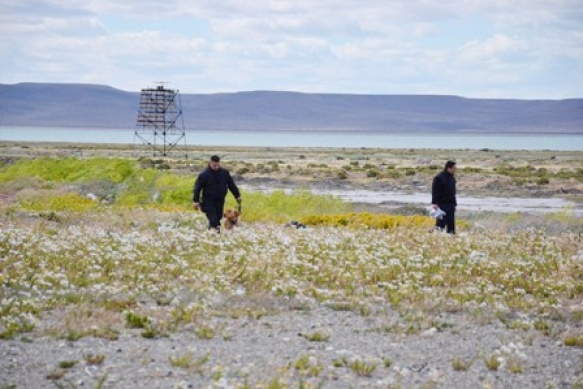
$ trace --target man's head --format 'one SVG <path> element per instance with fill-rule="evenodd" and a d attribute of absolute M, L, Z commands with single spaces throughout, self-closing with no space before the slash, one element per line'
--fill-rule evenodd
<path fill-rule="evenodd" d="M 211 156 L 209 162 L 209 166 L 211 170 L 216 171 L 220 169 L 220 157 L 216 155 L 212 155 L 214 156 Z"/>
<path fill-rule="evenodd" d="M 456 166 L 456 162 L 450 160 L 446 162 L 444 170 L 450 173 L 451 174 L 455 174 L 457 168 Z"/>

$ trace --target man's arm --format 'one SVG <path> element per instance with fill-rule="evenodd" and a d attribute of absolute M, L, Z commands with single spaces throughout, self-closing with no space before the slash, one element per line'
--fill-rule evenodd
<path fill-rule="evenodd" d="M 457 208 L 457 198 L 456 191 L 457 193 L 456 186 L 456 181 L 454 177 L 454 204 Z"/>
<path fill-rule="evenodd" d="M 203 188 L 204 182 L 204 177 L 202 173 L 200 173 L 195 183 L 193 193 L 193 202 L 196 204 L 200 203 L 200 194 Z"/>
<path fill-rule="evenodd" d="M 441 190 L 440 181 L 438 176 L 435 176 L 433 180 L 432 187 L 432 198 L 431 203 L 434 208 L 437 208 L 437 203 L 439 196 L 440 198 Z"/>
<path fill-rule="evenodd" d="M 226 172 L 228 189 L 230 190 L 233 195 L 238 201 L 241 199 L 241 195 L 239 190 L 233 179 L 228 171 L 224 171 Z"/>

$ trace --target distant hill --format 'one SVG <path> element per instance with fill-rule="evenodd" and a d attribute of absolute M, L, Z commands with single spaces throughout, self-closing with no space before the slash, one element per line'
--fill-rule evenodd
<path fill-rule="evenodd" d="M 394 133 L 411 132 L 460 133 L 560 133 L 583 134 L 583 99 L 551 100 L 474 99 L 452 96 L 315 94 L 268 91 L 209 94 L 181 94 L 184 120 L 187 130 L 322 130 L 388 132 Z M 81 84 L 20 83 L 13 85 L 0 84 L 0 125 L 77 127 L 86 128 L 134 128 L 137 115 L 139 92 L 122 91 L 108 86 Z"/>

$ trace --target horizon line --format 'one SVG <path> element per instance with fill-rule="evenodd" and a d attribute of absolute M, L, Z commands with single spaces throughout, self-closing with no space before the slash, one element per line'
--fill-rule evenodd
<path fill-rule="evenodd" d="M 533 101 L 554 101 L 577 100 L 583 100 L 583 96 L 579 97 L 549 98 L 526 98 L 504 97 L 471 97 L 453 94 L 441 94 L 429 93 L 425 94 L 399 93 L 388 93 L 384 94 L 378 93 L 359 93 L 337 92 L 312 92 L 288 90 L 254 89 L 246 90 L 215 92 L 184 92 L 177 88 L 166 88 L 178 91 L 183 95 L 210 95 L 233 94 L 258 93 L 284 93 L 302 95 L 319 95 L 342 96 L 358 96 L 381 97 L 397 96 L 406 97 L 445 97 L 475 100 L 510 100 Z M 147 89 L 152 87 L 147 86 L 135 91 L 123 89 L 111 85 L 82 82 L 78 83 L 68 82 L 47 82 L 25 81 L 14 83 L 0 83 L 0 86 L 14 86 L 31 84 L 44 85 L 67 86 L 83 86 L 104 87 L 127 93 L 140 93 L 141 89 Z"/>

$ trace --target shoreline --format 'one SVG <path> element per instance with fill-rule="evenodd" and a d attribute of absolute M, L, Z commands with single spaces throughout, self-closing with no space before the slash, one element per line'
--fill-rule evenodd
<path fill-rule="evenodd" d="M 458 190 L 460 200 L 467 199 L 469 210 L 492 210 L 488 207 L 480 209 L 480 203 L 489 198 L 504 199 L 507 208 L 506 213 L 531 208 L 550 208 L 554 210 L 570 206 L 578 212 L 583 204 L 583 151 L 466 150 L 401 149 L 276 147 L 219 147 L 199 146 L 187 148 L 189 157 L 174 155 L 166 157 L 149 155 L 131 146 L 94 144 L 57 144 L 42 142 L 0 142 L 0 155 L 5 163 L 11 163 L 21 158 L 30 159 L 51 157 L 58 158 L 115 158 L 134 159 L 144 168 L 163 168 L 174 174 L 193 177 L 206 166 L 208 155 L 219 154 L 224 160 L 223 166 L 231 171 L 237 183 L 245 187 L 262 190 L 291 189 L 306 189 L 319 194 L 335 194 L 354 203 L 361 203 L 390 208 L 395 202 L 399 205 L 427 205 L 432 178 L 447 159 L 455 159 L 461 167 L 458 177 Z"/>
<path fill-rule="evenodd" d="M 295 146 L 279 145 L 275 146 L 265 145 L 195 144 L 187 144 L 185 148 L 186 152 L 196 152 L 213 150 L 228 151 L 278 151 L 282 152 L 299 151 L 316 151 L 329 153 L 340 152 L 371 152 L 380 151 L 400 153 L 415 152 L 442 153 L 470 152 L 477 153 L 527 153 L 578 154 L 583 159 L 583 150 L 577 149 L 562 150 L 550 149 L 529 149 L 519 148 L 515 149 L 479 147 L 472 148 L 464 147 L 441 148 L 427 147 L 388 147 L 378 146 L 374 147 L 352 146 Z M 152 154 L 150 150 L 134 143 L 67 141 L 23 140 L 0 139 L 0 148 L 46 148 L 57 149 L 61 152 L 82 150 L 113 149 L 120 149 L 133 152 L 137 156 L 147 156 L 156 158 L 184 159 L 183 154 L 177 150 L 166 156 Z M 515 135 L 519 137 L 524 136 L 534 137 L 536 136 L 579 137 L 583 140 L 583 134 L 465 134 L 468 136 L 507 136 L 511 137 Z M 430 134 L 412 133 L 411 136 L 426 135 L 449 137 L 463 136 L 464 134 Z M 385 135 L 409 137 L 409 134 L 396 133 Z M 217 130 L 219 132 L 235 132 L 237 131 Z M 297 131 L 290 131 L 291 134 Z M 187 158 L 191 158 L 190 154 Z"/>
<path fill-rule="evenodd" d="M 389 149 L 470 150 L 525 150 L 542 151 L 546 150 L 563 151 L 577 151 L 583 148 L 583 134 L 571 133 L 550 134 L 546 133 L 493 133 L 483 134 L 463 132 L 449 133 L 414 131 L 403 132 L 359 131 L 352 129 L 343 131 L 331 130 L 274 130 L 187 130 L 184 137 L 179 133 L 172 133 L 169 142 L 178 142 L 177 147 L 187 149 L 201 145 L 208 147 L 230 146 L 235 147 L 270 147 L 285 148 L 290 146 L 295 147 L 334 149 L 340 148 L 347 149 Z M 116 144 L 122 146 L 133 146 L 136 142 L 134 130 L 114 129 L 88 129 L 44 127 L 16 127 L 0 126 L 0 142 L 41 142 L 73 146 L 77 144 Z M 162 143 L 162 136 L 157 134 L 157 140 L 153 143 Z"/>

